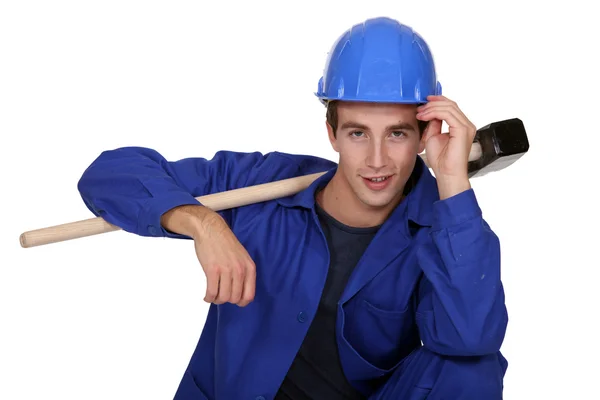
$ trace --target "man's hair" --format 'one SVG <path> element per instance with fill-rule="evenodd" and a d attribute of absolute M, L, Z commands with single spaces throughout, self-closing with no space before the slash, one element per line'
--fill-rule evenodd
<path fill-rule="evenodd" d="M 336 137 L 338 122 L 337 107 L 338 101 L 328 101 L 327 104 L 326 115 L 326 119 L 329 124 L 332 128 L 334 133 L 334 137 Z M 428 124 L 428 121 L 424 121 L 418 120 L 418 127 L 421 138 Z"/>

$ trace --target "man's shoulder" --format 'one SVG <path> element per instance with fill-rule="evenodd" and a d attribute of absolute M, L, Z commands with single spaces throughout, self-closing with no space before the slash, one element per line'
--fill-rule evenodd
<path fill-rule="evenodd" d="M 328 170 L 337 167 L 337 163 L 332 160 L 323 157 L 305 154 L 281 152 L 277 151 L 271 153 L 283 160 L 287 160 L 295 165 L 306 173 L 318 172 Z"/>
<path fill-rule="evenodd" d="M 271 181 L 291 178 L 299 176 L 328 171 L 337 167 L 337 163 L 329 159 L 313 155 L 285 152 L 278 151 L 266 152 L 255 151 L 251 153 L 242 153 L 254 159 L 250 166 L 247 184 L 253 185 Z"/>

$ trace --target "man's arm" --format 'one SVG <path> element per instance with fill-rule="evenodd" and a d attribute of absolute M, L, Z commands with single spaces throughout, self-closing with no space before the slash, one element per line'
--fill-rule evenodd
<path fill-rule="evenodd" d="M 426 151 L 437 181 L 440 198 L 434 205 L 434 220 L 428 243 L 418 250 L 418 261 L 425 275 L 419 289 L 419 301 L 416 318 L 423 344 L 433 351 L 448 355 L 481 355 L 498 352 L 504 338 L 508 320 L 503 287 L 500 277 L 500 244 L 498 238 L 484 220 L 468 178 L 468 157 L 477 129 L 458 107 L 456 103 L 443 96 L 428 96 L 429 103 L 418 107 L 417 119 L 429 122 L 424 134 Z M 448 134 L 441 134 L 442 121 L 447 121 L 449 128 Z"/>
<path fill-rule="evenodd" d="M 87 207 L 96 215 L 129 232 L 144 236 L 157 236 L 193 239 L 197 256 L 207 276 L 207 288 L 205 301 L 217 304 L 230 303 L 244 306 L 254 299 L 256 274 L 254 262 L 244 247 L 237 239 L 231 228 L 235 218 L 236 208 L 215 212 L 201 204 L 196 197 L 329 169 L 336 164 L 317 157 L 274 152 L 264 155 L 258 152 L 249 153 L 218 151 L 212 159 L 199 158 L 188 158 L 177 161 L 168 161 L 155 150 L 139 147 L 128 147 L 104 152 L 86 169 L 77 186 Z"/>
<path fill-rule="evenodd" d="M 78 183 L 78 189 L 83 200 L 90 211 L 126 231 L 144 236 L 183 238 L 191 238 L 193 228 L 190 224 L 213 211 L 204 208 L 195 197 L 239 188 L 251 185 L 295 176 L 308 171 L 331 168 L 332 162 L 309 156 L 284 154 L 275 152 L 264 154 L 257 152 L 247 153 L 227 151 L 219 151 L 210 159 L 195 157 L 168 162 L 157 150 L 140 147 L 125 147 L 101 153 L 84 172 Z M 230 225 L 236 209 L 217 212 Z M 172 213 L 164 215 L 176 208 Z"/>
<path fill-rule="evenodd" d="M 197 205 L 193 204 L 191 205 L 181 205 L 169 210 L 163 214 L 160 220 L 162 225 L 168 232 L 183 235 L 191 238 L 195 240 L 201 238 L 201 235 L 205 232 L 208 225 L 217 223 L 218 218 L 221 218 L 218 213 L 210 209 L 199 204 Z"/>
<path fill-rule="evenodd" d="M 501 280 L 501 263 L 499 239 L 484 220 L 473 190 L 469 189 L 449 198 L 439 201 L 434 205 L 435 221 L 430 234 L 430 240 L 418 251 L 418 261 L 425 274 L 419 288 L 419 301 L 416 315 L 417 323 L 424 346 L 439 354 L 466 356 L 489 354 L 499 351 L 507 328 L 508 319 L 503 287 Z"/>
<path fill-rule="evenodd" d="M 78 189 L 85 204 L 92 212 L 126 231 L 143 236 L 165 236 L 183 238 L 183 235 L 168 231 L 160 224 L 163 214 L 176 207 L 186 205 L 201 206 L 195 197 L 240 186 L 244 184 L 252 168 L 264 160 L 264 156 L 258 153 L 249 153 L 219 152 L 210 160 L 202 158 L 188 158 L 176 161 L 168 161 L 156 150 L 140 147 L 125 147 L 102 152 L 84 172 L 78 183 Z M 221 213 L 226 220 L 230 220 L 231 216 L 229 212 Z"/>

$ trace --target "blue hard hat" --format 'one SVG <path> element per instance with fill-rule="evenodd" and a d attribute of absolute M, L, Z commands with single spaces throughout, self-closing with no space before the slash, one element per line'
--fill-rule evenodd
<path fill-rule="evenodd" d="M 441 85 L 438 81 L 432 54 L 425 40 L 409 26 L 404 25 L 393 19 L 385 17 L 369 19 L 353 26 L 342 34 L 335 42 L 328 54 L 323 75 L 319 81 L 316 95 L 324 104 L 332 100 L 404 103 L 426 103 L 428 95 L 441 95 Z"/>

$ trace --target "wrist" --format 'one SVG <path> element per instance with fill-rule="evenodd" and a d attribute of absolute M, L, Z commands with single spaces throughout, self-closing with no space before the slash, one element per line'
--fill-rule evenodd
<path fill-rule="evenodd" d="M 224 219 L 216 212 L 206 207 L 202 207 L 195 210 L 193 218 L 191 218 L 192 230 L 192 234 L 190 235 L 195 241 L 200 242 L 209 237 L 215 233 L 220 231 L 228 226 Z"/>
<path fill-rule="evenodd" d="M 468 176 L 461 177 L 451 176 L 440 176 L 436 177 L 440 199 L 443 200 L 454 196 L 463 192 L 471 189 L 471 185 Z"/>
<path fill-rule="evenodd" d="M 195 240 L 204 237 L 208 228 L 216 222 L 220 215 L 205 206 L 199 204 L 197 205 L 184 205 L 173 208 L 164 214 L 161 218 L 161 223 L 165 229 L 175 233 L 185 235 Z"/>

